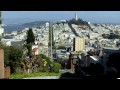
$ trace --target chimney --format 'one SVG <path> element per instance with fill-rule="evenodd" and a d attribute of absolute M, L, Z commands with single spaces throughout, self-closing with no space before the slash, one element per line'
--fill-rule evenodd
<path fill-rule="evenodd" d="M 0 79 L 3 79 L 4 77 L 4 50 L 2 49 L 0 49 Z"/>

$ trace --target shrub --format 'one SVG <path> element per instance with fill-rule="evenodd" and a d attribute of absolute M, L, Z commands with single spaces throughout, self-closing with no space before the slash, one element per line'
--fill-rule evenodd
<path fill-rule="evenodd" d="M 59 46 L 58 49 L 65 49 L 67 48 L 63 46 Z"/>
<path fill-rule="evenodd" d="M 51 68 L 53 72 L 58 73 L 59 73 L 59 71 L 61 68 L 61 64 L 56 62 L 52 62 L 52 67 Z"/>
<path fill-rule="evenodd" d="M 47 56 L 43 54 L 40 54 L 40 55 L 42 59 L 46 59 Z"/>

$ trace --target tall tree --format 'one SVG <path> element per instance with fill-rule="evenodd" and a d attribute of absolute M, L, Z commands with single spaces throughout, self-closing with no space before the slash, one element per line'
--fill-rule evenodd
<path fill-rule="evenodd" d="M 27 44 L 34 44 L 35 40 L 35 37 L 33 32 L 31 28 L 30 28 L 27 33 L 27 39 L 26 40 Z"/>
<path fill-rule="evenodd" d="M 28 50 L 28 54 L 31 58 L 32 52 L 32 43 L 33 45 L 35 41 L 35 37 L 33 32 L 31 28 L 30 28 L 27 33 L 27 40 L 26 38 L 27 45 L 26 46 Z"/>
<path fill-rule="evenodd" d="M 27 44 L 26 47 L 28 51 L 28 55 L 31 56 L 32 54 L 32 45 L 31 44 Z"/>

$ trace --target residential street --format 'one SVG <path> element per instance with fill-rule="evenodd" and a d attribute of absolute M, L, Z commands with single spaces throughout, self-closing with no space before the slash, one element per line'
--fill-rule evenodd
<path fill-rule="evenodd" d="M 60 76 L 40 76 L 36 77 L 24 78 L 22 79 L 60 79 Z M 65 69 L 67 70 L 60 70 L 60 73 L 64 74 L 65 73 L 75 73 L 73 72 L 69 69 Z M 69 78 L 65 77 L 65 78 L 62 79 L 71 79 L 73 78 Z"/>

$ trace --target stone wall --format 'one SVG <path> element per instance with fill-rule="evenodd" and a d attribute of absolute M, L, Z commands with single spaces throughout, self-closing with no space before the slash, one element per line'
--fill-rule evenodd
<path fill-rule="evenodd" d="M 0 49 L 0 79 L 4 78 L 4 50 L 2 49 Z"/>
<path fill-rule="evenodd" d="M 10 67 L 8 65 L 5 69 L 5 70 L 4 76 L 5 74 L 4 78 L 6 79 L 9 79 L 10 75 Z"/>

